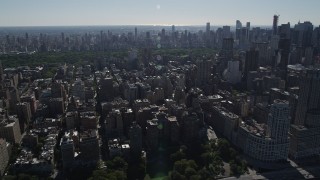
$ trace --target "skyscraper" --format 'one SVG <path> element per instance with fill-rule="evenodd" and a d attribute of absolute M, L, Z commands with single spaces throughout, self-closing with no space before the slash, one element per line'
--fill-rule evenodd
<path fill-rule="evenodd" d="M 104 35 L 102 29 L 100 32 L 100 38 L 101 46 L 101 50 L 105 51 L 104 50 Z"/>
<path fill-rule="evenodd" d="M 291 30 L 290 23 L 286 23 L 288 24 L 283 24 L 279 27 L 278 32 L 278 33 L 281 39 L 282 38 L 288 38 L 286 39 L 290 38 Z"/>
<path fill-rule="evenodd" d="M 291 41 L 290 39 L 286 39 L 282 38 L 283 39 L 280 39 L 278 47 L 280 51 L 281 55 L 281 57 L 279 65 L 278 65 L 281 70 L 286 70 L 288 64 L 290 51 Z"/>
<path fill-rule="evenodd" d="M 290 112 L 289 103 L 286 101 L 279 100 L 275 100 L 270 109 L 270 112 L 268 116 L 268 123 L 267 121 L 268 129 L 268 133 L 271 138 L 274 139 L 278 140 L 280 142 L 288 142 L 288 134 L 290 123 Z"/>
<path fill-rule="evenodd" d="M 309 69 L 300 79 L 300 86 L 298 102 L 297 107 L 296 118 L 294 122 L 295 125 L 304 125 L 307 114 L 309 112 L 312 110 L 319 109 L 320 107 L 320 90 L 319 92 L 320 86 L 320 70 L 318 69 Z"/>
<path fill-rule="evenodd" d="M 61 39 L 62 45 L 64 45 L 65 39 L 65 35 L 62 31 L 61 34 Z"/>
<path fill-rule="evenodd" d="M 238 19 L 236 22 L 236 32 L 235 39 L 238 40 L 239 40 L 241 35 L 242 24 Z"/>
<path fill-rule="evenodd" d="M 246 36 L 249 41 L 250 33 L 249 35 L 250 31 L 250 22 L 247 22 L 246 25 L 247 32 L 247 36 Z"/>
<path fill-rule="evenodd" d="M 290 110 L 288 102 L 280 100 L 275 100 L 271 106 L 270 111 L 268 118 L 267 125 L 263 124 L 260 124 L 253 120 L 246 121 L 241 123 L 239 129 L 238 141 L 243 142 L 239 146 L 243 148 L 244 153 L 248 155 L 252 159 L 262 162 L 262 164 L 272 162 L 270 163 L 279 162 L 286 162 L 288 156 L 289 148 L 289 137 L 288 133 L 290 125 Z M 266 168 L 273 168 L 269 164 Z M 240 140 L 245 139 L 244 142 Z"/>
<path fill-rule="evenodd" d="M 196 114 L 195 113 L 191 113 L 184 117 L 182 123 L 182 133 L 183 141 L 186 141 L 184 142 L 189 143 L 195 141 L 198 137 L 199 130 L 200 126 L 200 120 Z"/>
<path fill-rule="evenodd" d="M 199 85 L 203 85 L 209 83 L 210 83 L 211 75 L 212 71 L 213 61 L 209 60 L 198 60 L 196 61 L 197 71 L 197 79 L 196 83 Z"/>
<path fill-rule="evenodd" d="M 9 155 L 5 139 L 0 138 L 0 179 L 1 177 L 4 173 L 9 161 Z"/>
<path fill-rule="evenodd" d="M 279 15 L 274 15 L 273 20 L 273 35 L 277 35 L 278 29 L 278 23 Z"/>
<path fill-rule="evenodd" d="M 300 80 L 300 87 L 296 114 L 294 123 L 291 127 L 290 132 L 290 155 L 294 158 L 298 159 L 304 157 L 309 157 L 320 154 L 320 131 L 319 133 L 320 125 L 319 121 L 320 117 L 320 80 L 320 69 L 309 69 L 302 76 Z"/>
<path fill-rule="evenodd" d="M 113 98 L 113 81 L 112 77 L 106 76 L 108 77 L 103 78 L 100 82 L 99 97 L 101 102 L 104 101 L 110 100 L 109 101 Z"/>
<path fill-rule="evenodd" d="M 210 32 L 210 22 L 207 22 L 206 25 L 206 34 L 208 35 Z"/>
<path fill-rule="evenodd" d="M 72 138 L 68 137 L 69 134 L 67 132 L 63 138 L 61 138 L 60 146 L 61 148 L 61 153 L 63 165 L 63 168 L 66 169 L 72 167 L 74 161 L 74 157 L 75 149 L 74 142 Z"/>
<path fill-rule="evenodd" d="M 223 26 L 223 38 L 230 38 L 231 37 L 230 26 Z"/>
<path fill-rule="evenodd" d="M 133 155 L 141 155 L 142 147 L 142 130 L 140 126 L 135 122 L 134 122 L 130 128 L 129 130 L 130 146 L 131 151 Z"/>
<path fill-rule="evenodd" d="M 242 28 L 242 24 L 238 19 L 236 22 L 236 29 L 241 29 Z"/>
<path fill-rule="evenodd" d="M 146 135 L 146 142 L 148 149 L 148 150 L 153 151 L 157 149 L 158 148 L 159 138 L 159 124 L 157 119 L 147 120 Z"/>
<path fill-rule="evenodd" d="M 244 74 L 244 79 L 246 79 L 249 72 L 249 71 L 253 71 L 257 70 L 258 66 L 259 56 L 259 51 L 255 50 L 256 49 L 252 49 L 248 51 L 246 51 L 245 63 Z"/>
<path fill-rule="evenodd" d="M 229 59 L 233 58 L 233 45 L 234 41 L 233 38 L 224 38 L 222 44 L 222 54 L 227 60 L 231 60 Z"/>
<path fill-rule="evenodd" d="M 306 22 L 300 23 L 300 22 L 294 26 L 293 33 L 292 37 L 293 43 L 297 44 L 299 46 L 303 47 L 303 48 L 312 46 L 312 36 L 314 27 L 312 23 L 307 21 Z"/>
<path fill-rule="evenodd" d="M 21 139 L 21 133 L 19 124 L 19 120 L 15 117 L 13 116 L 9 116 L 8 119 L 0 119 L 0 138 L 3 138 L 7 140 L 8 142 L 13 143 L 20 143 Z"/>
<path fill-rule="evenodd" d="M 19 123 L 21 132 L 24 132 L 27 127 L 28 126 L 31 119 L 31 111 L 30 104 L 26 102 L 20 102 L 22 103 L 17 103 L 16 106 L 17 114 L 19 119 Z"/>
<path fill-rule="evenodd" d="M 3 70 L 2 61 L 0 61 L 0 81 L 2 85 L 2 81 L 4 80 L 4 75 Z"/>
<path fill-rule="evenodd" d="M 206 45 L 209 49 L 211 47 L 212 41 L 212 35 L 210 29 L 210 25 L 209 21 L 206 25 L 205 40 Z"/>
<path fill-rule="evenodd" d="M 137 27 L 135 27 L 135 40 L 137 40 Z"/>

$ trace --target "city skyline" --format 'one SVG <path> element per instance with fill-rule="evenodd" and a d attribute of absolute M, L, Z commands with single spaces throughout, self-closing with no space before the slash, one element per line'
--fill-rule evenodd
<path fill-rule="evenodd" d="M 134 1 L 125 0 L 113 2 L 108 2 L 100 0 L 91 1 L 79 0 L 61 1 L 63 0 L 51 1 L 46 1 L 32 0 L 28 1 L 14 0 L 12 1 L 3 1 L 0 10 L 0 26 L 74 26 L 83 25 L 87 26 L 104 25 L 176 25 L 202 25 L 209 21 L 213 25 L 234 25 L 236 20 L 240 20 L 242 23 L 251 22 L 252 26 L 267 25 L 272 25 L 272 16 L 275 14 L 280 14 L 279 24 L 289 23 L 294 24 L 300 21 L 309 21 L 318 26 L 320 21 L 317 17 L 317 8 L 320 4 L 320 1 L 314 0 L 305 1 L 293 0 L 289 0 L 275 1 L 277 0 L 263 1 L 250 0 L 244 1 L 229 0 L 223 1 L 213 0 L 202 0 L 189 2 L 185 2 L 180 0 L 172 2 L 168 0 L 158 1 L 154 0 L 148 1 L 144 0 Z"/>
<path fill-rule="evenodd" d="M 200 0 L 196 1 L 168 0 L 120 0 L 116 1 L 96 0 L 2 0 L 0 8 L 0 179 L 55 179 L 85 180 L 106 179 L 166 179 L 170 180 L 193 179 L 320 179 L 320 19 L 316 16 L 320 0 Z"/>

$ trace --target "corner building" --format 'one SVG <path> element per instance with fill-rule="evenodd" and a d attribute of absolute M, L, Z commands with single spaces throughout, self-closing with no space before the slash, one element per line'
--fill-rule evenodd
<path fill-rule="evenodd" d="M 288 102 L 280 100 L 275 100 L 271 107 L 270 112 L 268 118 L 267 124 L 260 124 L 253 120 L 241 123 L 239 128 L 238 135 L 238 146 L 243 149 L 244 153 L 253 159 L 259 161 L 267 163 L 274 162 L 284 162 L 287 160 L 289 148 L 289 137 L 288 133 L 290 124 L 290 111 Z"/>

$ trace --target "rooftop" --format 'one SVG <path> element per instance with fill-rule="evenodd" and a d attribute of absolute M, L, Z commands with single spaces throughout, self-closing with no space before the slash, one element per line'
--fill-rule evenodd
<path fill-rule="evenodd" d="M 268 137 L 267 133 L 266 129 L 267 131 L 267 125 L 262 123 L 261 124 L 257 123 L 254 119 L 247 119 L 249 120 L 241 121 L 240 126 L 241 127 L 245 129 L 250 133 L 257 136 L 266 137 L 266 138 Z"/>

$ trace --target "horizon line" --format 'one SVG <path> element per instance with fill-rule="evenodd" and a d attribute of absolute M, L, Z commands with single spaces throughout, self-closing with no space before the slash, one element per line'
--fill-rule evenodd
<path fill-rule="evenodd" d="M 207 25 L 205 24 L 111 24 L 109 25 L 9 25 L 11 26 L 3 25 L 5 26 L 0 25 L 0 28 L 4 28 L 21 27 L 91 27 L 108 26 L 156 26 L 166 26 L 170 27 L 174 25 L 176 27 L 190 26 L 199 27 L 204 27 Z M 232 27 L 237 25 L 223 24 L 224 25 L 214 24 L 215 25 L 210 24 L 210 26 L 220 26 L 218 27 L 228 26 Z M 260 24 L 252 25 L 251 23 L 250 27 L 256 27 L 261 26 L 268 27 L 268 26 L 272 27 L 272 25 L 264 25 Z"/>

